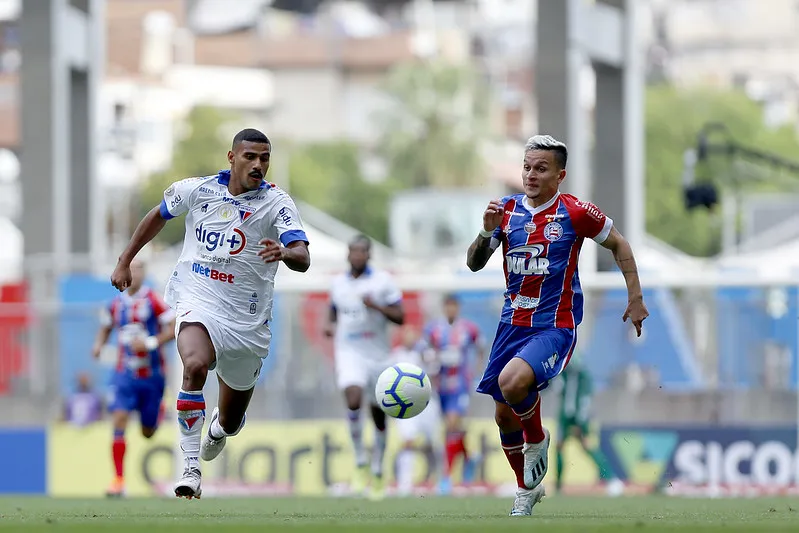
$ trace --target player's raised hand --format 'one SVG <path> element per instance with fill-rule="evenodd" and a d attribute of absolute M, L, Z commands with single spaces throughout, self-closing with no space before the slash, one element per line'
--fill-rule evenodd
<path fill-rule="evenodd" d="M 483 216 L 483 224 L 484 230 L 488 232 L 493 231 L 501 224 L 504 216 L 504 207 L 500 200 L 492 200 L 488 205 Z"/>
<path fill-rule="evenodd" d="M 277 242 L 271 239 L 265 238 L 258 243 L 265 247 L 257 253 L 265 263 L 270 263 L 280 261 L 284 258 L 284 248 Z"/>
<path fill-rule="evenodd" d="M 132 276 L 130 266 L 130 264 L 118 263 L 113 272 L 111 278 L 111 284 L 121 292 L 125 291 L 130 285 L 132 281 Z"/>
<path fill-rule="evenodd" d="M 622 318 L 625 323 L 629 317 L 636 330 L 637 337 L 641 336 L 643 321 L 650 315 L 642 298 L 637 298 L 628 302 L 627 307 Z"/>

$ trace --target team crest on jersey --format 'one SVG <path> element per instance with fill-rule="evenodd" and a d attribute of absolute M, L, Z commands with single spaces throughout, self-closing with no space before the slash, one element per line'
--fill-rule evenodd
<path fill-rule="evenodd" d="M 218 214 L 220 219 L 227 221 L 232 219 L 235 215 L 236 211 L 232 205 L 228 204 L 223 204 L 218 210 Z"/>
<path fill-rule="evenodd" d="M 255 208 L 250 206 L 240 205 L 238 207 L 238 211 L 241 222 L 245 221 L 255 212 Z"/>
<path fill-rule="evenodd" d="M 537 227 L 535 223 L 531 220 L 531 221 L 525 224 L 524 226 L 524 230 L 529 234 L 530 234 L 534 233 Z"/>
<path fill-rule="evenodd" d="M 545 226 L 544 230 L 544 234 L 545 238 L 551 242 L 554 242 L 558 240 L 563 236 L 564 232 L 562 225 L 557 222 L 550 222 Z"/>

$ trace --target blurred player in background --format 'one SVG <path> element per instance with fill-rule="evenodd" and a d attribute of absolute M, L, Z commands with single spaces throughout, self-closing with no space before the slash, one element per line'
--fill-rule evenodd
<path fill-rule="evenodd" d="M 396 419 L 396 427 L 402 441 L 402 446 L 397 459 L 397 487 L 399 495 L 410 495 L 413 489 L 413 477 L 416 454 L 421 453 L 425 455 L 431 465 L 431 471 L 436 472 L 440 445 L 440 433 L 441 411 L 439 402 L 434 393 L 427 407 L 418 416 L 408 419 Z M 396 364 L 402 362 L 410 363 L 418 366 L 429 373 L 430 367 L 429 362 L 424 355 L 426 348 L 419 331 L 411 325 L 404 325 L 402 333 L 402 344 L 393 350 L 391 364 Z"/>
<path fill-rule="evenodd" d="M 109 408 L 112 414 L 113 432 L 112 454 L 116 476 L 107 492 L 108 496 L 121 496 L 124 492 L 124 458 L 126 450 L 125 432 L 131 411 L 138 411 L 142 435 L 146 438 L 153 437 L 159 424 L 167 371 L 161 346 L 174 339 L 175 314 L 152 288 L 143 285 L 145 277 L 145 266 L 140 260 L 133 260 L 130 264 L 130 280 L 124 292 L 116 296 L 102 313 L 101 324 L 93 348 L 93 356 L 98 359 L 113 330 L 117 329 L 118 358 L 112 382 L 111 399 Z"/>
<path fill-rule="evenodd" d="M 569 364 L 561 374 L 560 405 L 558 420 L 558 429 L 556 447 L 556 489 L 559 493 L 562 488 L 562 477 L 564 465 L 563 448 L 566 440 L 572 437 L 578 440 L 583 449 L 593 460 L 597 467 L 600 479 L 606 486 L 608 494 L 612 496 L 620 495 L 624 489 L 624 484 L 614 474 L 610 463 L 598 447 L 591 448 L 586 440 L 590 437 L 591 417 L 591 399 L 593 392 L 592 379 L 590 373 L 579 358 L 573 357 Z"/>
<path fill-rule="evenodd" d="M 499 428 L 502 447 L 517 479 L 518 489 L 511 516 L 532 515 L 532 507 L 546 495 L 542 482 L 548 470 L 549 433 L 542 425 L 539 392 L 566 367 L 576 344 L 576 329 L 582 320 L 583 298 L 578 272 L 578 256 L 584 239 L 590 238 L 611 251 L 626 281 L 629 302 L 622 319 L 630 318 L 639 337 L 643 321 L 648 315 L 631 246 L 602 212 L 596 206 L 559 191 L 559 185 L 566 178 L 567 146 L 548 135 L 538 135 L 529 139 L 525 146 L 522 177 L 523 193 L 491 201 L 484 212 L 482 231 L 468 249 L 467 266 L 475 272 L 483 268 L 494 251 L 502 244 L 506 285 L 505 302 L 486 369 L 477 391 L 495 399 L 495 419 Z"/>
<path fill-rule="evenodd" d="M 185 214 L 185 233 L 183 249 L 166 288 L 167 302 L 175 308 L 177 316 L 177 346 L 183 365 L 182 386 L 177 398 L 177 415 L 184 469 L 174 488 L 176 496 L 189 498 L 202 496 L 200 460 L 211 461 L 223 450 L 227 437 L 238 435 L 245 423 L 245 417 L 263 362 L 269 351 L 270 329 L 274 282 L 280 261 L 294 271 L 306 272 L 310 265 L 308 243 L 297 209 L 288 194 L 264 180 L 269 167 L 272 148 L 269 139 L 259 130 L 245 129 L 236 134 L 227 156 L 231 167 L 214 175 L 177 181 L 166 189 L 161 204 L 153 208 L 139 224 L 111 276 L 112 284 L 120 290 L 126 289 L 132 281 L 131 263 L 139 250 L 159 233 L 168 220 Z M 208 371 L 216 369 L 219 386 L 218 406 L 212 413 L 207 431 L 203 436 L 206 406 L 203 393 Z"/>
<path fill-rule="evenodd" d="M 388 332 L 388 323 L 403 325 L 404 319 L 401 294 L 389 273 L 373 268 L 369 265 L 371 247 L 371 240 L 363 235 L 358 235 L 349 244 L 348 261 L 350 265 L 349 271 L 336 277 L 333 281 L 330 293 L 331 305 L 325 335 L 334 338 L 335 362 L 337 385 L 343 391 L 348 413 L 349 426 L 356 463 L 352 485 L 353 492 L 361 493 L 365 490 L 369 475 L 367 464 L 367 457 L 362 438 L 361 406 L 368 401 L 376 430 L 372 456 L 372 477 L 369 496 L 378 500 L 384 496 L 383 466 L 386 444 L 386 415 L 375 403 L 374 389 L 377 378 L 384 369 L 390 366 L 390 346 Z"/>
<path fill-rule="evenodd" d="M 438 368 L 433 374 L 440 397 L 441 409 L 445 418 L 445 456 L 441 481 L 439 489 L 442 494 L 451 494 L 451 472 L 454 463 L 458 456 L 463 456 L 463 481 L 469 484 L 473 479 L 477 463 L 468 454 L 465 444 L 466 432 L 463 419 L 468 411 L 474 368 L 483 361 L 484 342 L 476 324 L 460 316 L 460 303 L 455 295 L 447 295 L 444 301 L 444 318 L 431 321 L 426 327 L 424 333 L 424 342 L 433 351 Z"/>

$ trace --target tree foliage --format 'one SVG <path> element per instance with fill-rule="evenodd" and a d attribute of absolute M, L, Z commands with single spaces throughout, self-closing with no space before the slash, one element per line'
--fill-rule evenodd
<path fill-rule="evenodd" d="M 374 184 L 364 179 L 360 168 L 359 149 L 355 144 L 343 142 L 315 143 L 292 150 L 289 166 L 290 191 L 293 197 L 306 202 L 326 212 L 332 216 L 384 243 L 388 241 L 388 222 L 389 204 L 392 192 L 399 188 L 391 179 Z"/>
<path fill-rule="evenodd" d="M 682 186 L 683 154 L 687 148 L 695 147 L 698 132 L 709 122 L 723 123 L 728 129 L 731 138 L 740 144 L 795 159 L 799 149 L 796 133 L 790 128 L 771 129 L 765 126 L 761 106 L 742 93 L 735 91 L 697 90 L 685 91 L 666 86 L 653 86 L 647 90 L 646 119 L 646 223 L 649 233 L 687 253 L 698 256 L 711 256 L 720 250 L 721 214 L 700 209 L 687 211 L 684 205 Z M 723 158 L 715 157 L 708 163 L 697 167 L 698 179 L 711 179 L 719 183 L 727 183 L 736 177 L 736 168 Z M 770 187 L 767 183 L 753 186 L 762 189 Z M 768 169 L 762 167 L 759 172 L 768 176 Z"/>
<path fill-rule="evenodd" d="M 159 204 L 163 197 L 163 192 L 171 183 L 190 177 L 209 175 L 229 166 L 226 156 L 231 140 L 221 137 L 224 125 L 232 121 L 230 116 L 213 107 L 195 107 L 182 125 L 184 134 L 175 147 L 172 162 L 168 170 L 151 175 L 145 183 L 140 196 L 140 204 L 142 216 L 154 206 Z M 172 222 L 166 225 L 157 238 L 161 243 L 172 244 L 180 242 L 184 235 L 184 228 L 182 224 Z"/>
<path fill-rule="evenodd" d="M 409 187 L 461 187 L 476 184 L 484 177 L 485 165 L 480 153 L 481 142 L 485 137 L 489 99 L 487 85 L 473 69 L 446 63 L 426 62 L 415 62 L 400 65 L 391 71 L 383 87 L 391 103 L 375 117 L 382 131 L 378 144 L 378 151 L 388 164 L 390 177 Z"/>

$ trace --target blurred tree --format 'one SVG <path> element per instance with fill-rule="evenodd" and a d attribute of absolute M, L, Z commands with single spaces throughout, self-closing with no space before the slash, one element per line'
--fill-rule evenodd
<path fill-rule="evenodd" d="M 399 188 L 393 181 L 389 180 L 373 183 L 366 181 L 362 175 L 358 148 L 355 144 L 343 141 L 330 143 L 319 143 L 302 146 L 291 150 L 289 169 L 290 190 L 293 197 L 311 204 L 347 224 L 384 243 L 388 242 L 388 221 L 389 203 L 392 192 Z"/>
<path fill-rule="evenodd" d="M 485 166 L 480 150 L 481 140 L 486 137 L 489 97 L 488 85 L 470 68 L 445 63 L 427 62 L 415 62 L 397 66 L 390 74 L 384 84 L 384 89 L 392 104 L 376 115 L 382 133 L 378 139 L 377 152 L 386 160 L 391 178 L 408 187 L 459 187 L 479 184 L 484 176 Z"/>
<path fill-rule="evenodd" d="M 649 233 L 687 253 L 697 256 L 710 256 L 719 252 L 721 245 L 720 235 L 721 221 L 719 214 L 700 209 L 689 211 L 685 208 L 682 188 L 683 154 L 686 149 L 695 147 L 697 134 L 707 122 L 718 122 L 727 126 L 732 139 L 741 144 L 794 159 L 799 151 L 799 139 L 791 127 L 772 129 L 765 125 L 761 106 L 739 91 L 696 90 L 686 91 L 660 85 L 648 88 L 646 110 L 646 223 Z M 708 163 L 697 167 L 697 179 L 745 179 L 740 169 L 718 156 Z M 751 186 L 766 190 L 775 188 L 766 183 Z M 768 169 L 746 169 L 759 174 L 768 173 Z"/>
<path fill-rule="evenodd" d="M 226 156 L 231 140 L 222 137 L 223 127 L 233 120 L 230 114 L 219 109 L 210 107 L 195 107 L 189 114 L 184 124 L 184 135 L 175 146 L 171 167 L 165 171 L 157 173 L 149 177 L 141 191 L 140 200 L 140 215 L 142 216 L 154 206 L 159 204 L 163 197 L 163 191 L 172 183 L 185 178 L 214 174 L 220 169 L 229 168 Z M 183 223 L 168 223 L 157 239 L 160 243 L 173 244 L 180 242 L 184 235 Z"/>

